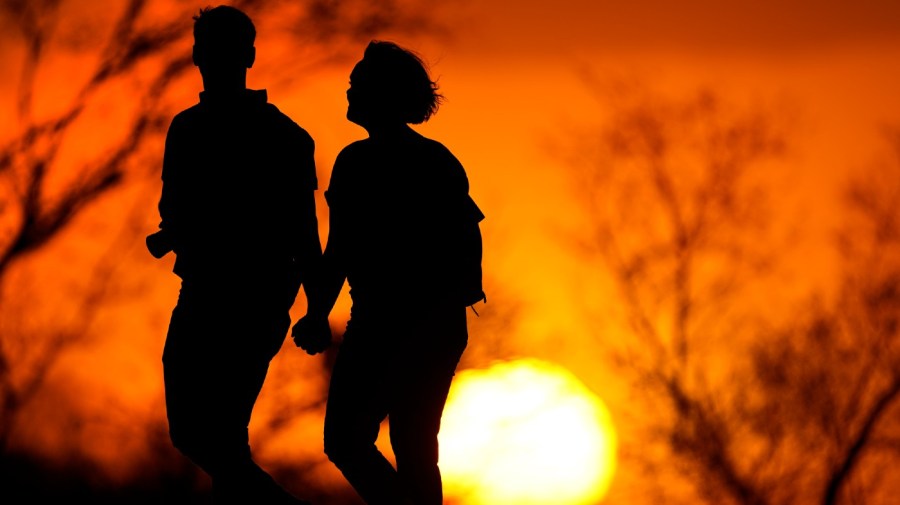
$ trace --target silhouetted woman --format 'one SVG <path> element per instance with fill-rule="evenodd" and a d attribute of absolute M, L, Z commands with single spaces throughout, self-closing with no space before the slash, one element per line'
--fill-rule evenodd
<path fill-rule="evenodd" d="M 352 301 L 351 315 L 334 365 L 326 411 L 324 440 L 326 454 L 369 505 L 441 505 L 442 485 L 438 462 L 438 434 L 442 413 L 455 370 L 468 341 L 466 307 L 484 299 L 481 283 L 481 236 L 478 224 L 484 217 L 469 195 L 466 171 L 452 153 L 440 143 L 420 135 L 408 125 L 425 122 L 435 113 L 442 98 L 419 57 L 391 42 L 371 42 L 349 78 L 347 119 L 363 127 L 369 136 L 344 148 L 336 159 L 326 196 L 330 211 L 330 230 L 318 286 L 310 297 L 308 314 L 293 328 L 296 343 L 312 355 L 325 349 L 331 341 L 326 320 L 346 279 Z M 396 470 L 374 445 L 383 419 L 389 419 L 390 439 L 396 462 Z"/>

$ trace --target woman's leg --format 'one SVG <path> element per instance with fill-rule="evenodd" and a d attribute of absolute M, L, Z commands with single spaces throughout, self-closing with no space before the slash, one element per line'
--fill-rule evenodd
<path fill-rule="evenodd" d="M 456 368 L 467 344 L 465 313 L 464 309 L 424 320 L 407 345 L 406 353 L 409 357 L 399 362 L 403 364 L 393 368 L 399 372 L 391 379 L 395 385 L 390 403 L 390 435 L 401 485 L 414 505 L 441 505 L 443 501 L 442 481 L 438 465 L 439 456 L 438 437 L 443 411 Z"/>
<path fill-rule="evenodd" d="M 450 387 L 451 377 L 420 377 L 418 384 L 405 390 L 405 398 L 390 412 L 390 438 L 396 461 L 398 474 L 402 486 L 415 505 L 441 505 L 443 500 L 442 482 L 438 464 L 438 435 L 443 410 Z"/>
<path fill-rule="evenodd" d="M 383 353 L 362 341 L 356 341 L 354 337 L 367 338 L 375 335 L 354 335 L 352 331 L 348 330 L 340 347 L 332 373 L 325 417 L 324 442 L 325 453 L 368 505 L 396 505 L 400 502 L 398 496 L 399 489 L 397 472 L 375 445 L 381 423 L 387 416 L 386 400 L 388 383 L 383 375 L 385 366 L 380 357 Z"/>

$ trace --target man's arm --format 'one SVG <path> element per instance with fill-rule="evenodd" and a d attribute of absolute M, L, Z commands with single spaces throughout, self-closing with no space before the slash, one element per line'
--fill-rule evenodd
<path fill-rule="evenodd" d="M 178 171 L 178 161 L 181 157 L 179 150 L 179 129 L 174 119 L 167 132 L 163 158 L 161 197 L 158 204 L 158 209 L 161 219 L 158 231 L 146 237 L 146 244 L 149 251 L 155 258 L 161 258 L 170 252 L 176 249 L 176 241 L 177 217 L 176 204 L 178 188 L 178 183 L 175 175 Z"/>
<path fill-rule="evenodd" d="M 293 215 L 290 222 L 295 229 L 291 230 L 290 245 L 295 268 L 294 274 L 298 282 L 297 289 L 302 284 L 305 290 L 311 276 L 319 266 L 322 254 L 322 247 L 319 235 L 315 196 L 315 192 L 317 188 L 316 169 L 314 155 L 315 145 L 313 140 L 305 131 L 301 131 L 296 141 L 301 147 L 301 153 L 295 178 L 292 183 L 293 187 L 298 188 L 298 194 L 290 196 L 292 204 L 290 208 Z"/>

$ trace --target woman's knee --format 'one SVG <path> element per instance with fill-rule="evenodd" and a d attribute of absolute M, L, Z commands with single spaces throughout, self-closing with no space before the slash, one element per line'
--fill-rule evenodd
<path fill-rule="evenodd" d="M 436 437 L 431 437 L 425 434 L 418 433 L 414 433 L 408 436 L 398 435 L 392 432 L 391 443 L 392 449 L 398 464 L 405 463 L 409 466 L 416 467 L 428 467 L 437 465 L 439 456 L 438 451 L 438 441 Z"/>
<path fill-rule="evenodd" d="M 350 438 L 332 428 L 331 430 L 326 424 L 324 440 L 324 452 L 330 461 L 339 467 L 348 460 L 353 459 L 354 445 Z"/>

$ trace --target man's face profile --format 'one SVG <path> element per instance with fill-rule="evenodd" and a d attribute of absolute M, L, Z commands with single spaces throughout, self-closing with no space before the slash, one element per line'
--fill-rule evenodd
<path fill-rule="evenodd" d="M 201 43 L 195 43 L 193 50 L 193 63 L 202 70 L 207 69 L 211 70 L 233 68 L 251 68 L 255 59 L 255 47 L 242 45 L 232 40 L 223 40 L 219 41 L 208 41 Z"/>

